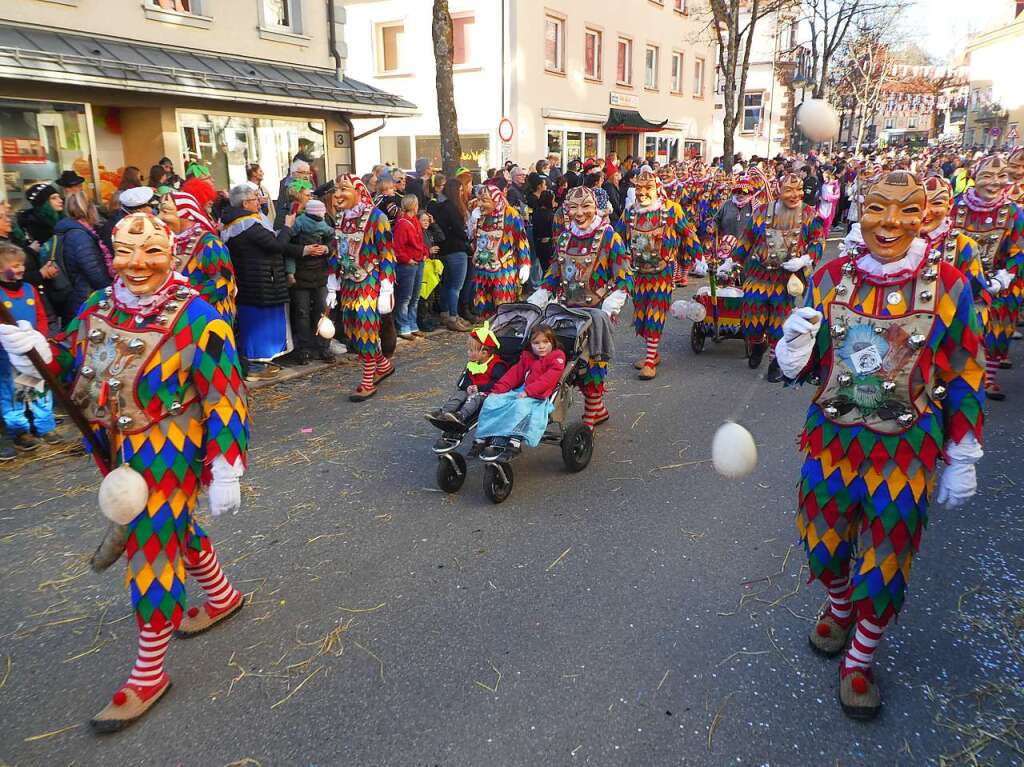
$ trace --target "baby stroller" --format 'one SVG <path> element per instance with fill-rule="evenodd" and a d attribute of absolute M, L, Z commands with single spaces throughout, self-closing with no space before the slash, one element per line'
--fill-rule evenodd
<path fill-rule="evenodd" d="M 567 422 L 574 390 L 588 367 L 588 348 L 591 320 L 588 314 L 555 304 L 549 304 L 544 311 L 529 303 L 512 303 L 499 306 L 490 326 L 500 342 L 499 352 L 508 363 L 514 364 L 528 343 L 531 329 L 537 324 L 546 324 L 552 327 L 567 358 L 567 364 L 550 399 L 553 406 L 541 444 L 560 446 L 566 470 L 573 473 L 581 471 L 589 464 L 593 451 L 593 433 L 580 421 Z M 447 493 L 456 493 L 462 488 L 467 475 L 467 457 L 457 450 L 475 426 L 475 419 L 463 429 L 449 422 L 431 421 L 444 431 L 432 448 L 438 459 L 436 479 L 438 487 Z M 484 492 L 493 503 L 503 503 L 510 495 L 515 481 L 511 463 L 517 454 L 501 454 L 485 463 Z"/>

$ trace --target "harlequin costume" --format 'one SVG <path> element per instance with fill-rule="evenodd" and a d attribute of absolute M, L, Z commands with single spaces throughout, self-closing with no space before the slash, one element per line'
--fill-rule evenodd
<path fill-rule="evenodd" d="M 868 191 L 863 229 L 866 244 L 821 266 L 812 276 L 807 306 L 788 317 L 777 352 L 784 375 L 799 382 L 819 381 L 799 442 L 805 455 L 799 486 L 797 524 L 812 578 L 824 583 L 830 603 L 808 638 L 814 651 L 830 657 L 842 653 L 851 632 L 855 636 L 841 663 L 839 695 L 844 712 L 855 718 L 872 718 L 882 703 L 872 672 L 873 654 L 886 628 L 904 604 L 911 563 L 927 521 L 929 499 L 955 506 L 971 497 L 977 488 L 973 464 L 982 456 L 983 352 L 981 330 L 970 289 L 962 274 L 920 239 L 916 239 L 925 203 L 924 187 L 911 174 L 895 171 Z M 943 457 L 949 464 L 936 485 L 935 470 Z"/>
<path fill-rule="evenodd" d="M 53 409 L 52 392 L 43 385 L 30 386 L 17 382 L 18 372 L 11 364 L 6 352 L 0 349 L 0 414 L 10 437 L 18 444 L 20 435 L 30 434 L 33 426 L 39 436 L 50 434 L 56 427 Z M 15 320 L 27 322 L 44 336 L 49 335 L 48 323 L 45 307 L 35 286 L 22 279 L 15 282 L 5 282 L 0 274 L 0 301 Z M 31 412 L 31 424 L 27 414 Z"/>
<path fill-rule="evenodd" d="M 675 264 L 682 263 L 690 264 L 704 256 L 695 231 L 678 204 L 663 196 L 658 177 L 643 170 L 635 178 L 637 205 L 623 214 L 619 231 L 630 257 L 634 278 L 632 294 L 634 310 L 634 327 L 636 334 L 646 341 L 646 356 L 635 364 L 643 381 L 655 378 L 660 358 L 658 347 L 671 301 Z"/>
<path fill-rule="evenodd" d="M 214 514 L 237 510 L 240 500 L 238 479 L 243 474 L 250 431 L 246 397 L 230 325 L 181 278 L 172 271 L 171 232 L 161 221 L 145 212 L 124 217 L 114 229 L 114 267 L 118 274 L 112 287 L 90 295 L 64 334 L 51 345 L 40 335 L 29 341 L 70 388 L 70 394 L 117 469 L 103 481 L 126 473 L 142 483 L 141 511 L 132 510 L 125 525 L 126 579 L 139 631 L 139 653 L 129 679 L 91 723 L 98 732 L 116 731 L 144 714 L 171 686 L 162 664 L 173 630 L 188 638 L 204 631 L 240 610 L 243 596 L 224 577 L 212 542 L 194 517 L 201 488 L 209 484 L 209 505 Z M 195 577 L 207 596 L 206 602 L 190 609 L 186 602 L 185 574 Z M 10 328 L 0 329 L 0 343 L 11 349 Z"/>
<path fill-rule="evenodd" d="M 229 251 L 220 238 L 216 227 L 204 211 L 196 197 L 185 192 L 172 192 L 161 201 L 161 218 L 174 229 L 180 228 L 175 234 L 174 250 L 177 262 L 176 268 L 199 293 L 201 297 L 216 309 L 229 325 L 233 325 L 236 313 L 235 298 L 237 294 L 237 286 L 234 268 Z M 172 216 L 180 222 L 178 226 L 171 220 Z"/>
<path fill-rule="evenodd" d="M 481 198 L 485 197 L 491 209 L 485 213 L 483 205 L 475 234 L 473 311 L 481 315 L 491 315 L 499 305 L 516 301 L 519 293 L 519 284 L 529 278 L 530 251 L 524 223 L 520 213 L 509 204 L 504 192 L 493 184 L 484 184 L 480 193 Z"/>
<path fill-rule="evenodd" d="M 592 329 L 591 338 L 612 337 L 607 317 L 618 314 L 634 284 L 628 255 L 620 238 L 613 228 L 597 216 L 597 203 L 592 190 L 584 187 L 575 187 L 566 194 L 567 229 L 559 235 L 555 255 L 542 281 L 541 286 L 528 300 L 542 306 L 552 299 L 567 307 L 587 310 L 595 323 L 602 323 L 603 327 Z M 609 414 L 603 399 L 611 349 L 589 355 L 589 364 L 580 384 L 585 401 L 583 423 L 592 428 L 609 419 Z M 587 220 L 581 225 L 573 215 L 574 211 Z"/>
<path fill-rule="evenodd" d="M 1018 147 L 1010 151 L 1007 157 L 1007 167 L 1010 179 L 1010 188 L 1007 194 L 1009 200 L 1020 206 L 1024 206 L 1024 147 Z"/>
<path fill-rule="evenodd" d="M 971 171 L 976 184 L 957 198 L 950 215 L 952 236 L 967 233 L 977 244 L 978 255 L 985 273 L 1010 286 L 993 295 L 985 337 L 986 354 L 987 394 L 993 400 L 1003 400 L 1005 395 L 995 378 L 1000 367 L 1009 366 L 1008 353 L 1024 291 L 1024 210 L 1006 198 L 1009 181 L 1007 165 L 1001 157 L 995 156 L 981 159 Z"/>
<path fill-rule="evenodd" d="M 802 183 L 796 175 L 789 175 L 783 181 L 781 199 L 773 204 L 764 205 L 755 210 L 732 254 L 732 258 L 744 267 L 742 318 L 744 333 L 750 347 L 751 366 L 756 367 L 766 350 L 772 350 L 781 336 L 782 325 L 792 308 L 793 300 L 788 290 L 788 284 L 793 275 L 817 264 L 822 254 L 822 224 L 812 208 L 802 203 Z M 768 380 L 778 380 L 775 359 L 769 369 Z"/>
<path fill-rule="evenodd" d="M 394 307 L 395 259 L 392 243 L 392 231 L 386 215 L 374 206 L 368 191 L 359 176 L 347 175 L 338 181 L 338 189 L 348 201 L 338 214 L 336 226 L 337 250 L 336 272 L 328 281 L 328 305 L 332 306 L 333 295 L 337 294 L 341 309 L 343 329 L 350 349 L 354 349 L 359 356 L 362 366 L 361 381 L 349 400 L 364 401 L 376 393 L 378 383 L 394 372 L 394 366 L 381 350 L 381 314 L 388 314 Z"/>

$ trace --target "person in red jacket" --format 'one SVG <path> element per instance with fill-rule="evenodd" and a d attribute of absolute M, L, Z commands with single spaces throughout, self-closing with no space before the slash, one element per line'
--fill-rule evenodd
<path fill-rule="evenodd" d="M 469 332 L 467 340 L 467 364 L 454 393 L 442 407 L 429 411 L 426 419 L 447 431 L 446 423 L 464 430 L 466 425 L 479 411 L 486 397 L 508 369 L 508 364 L 496 353 L 501 345 L 486 320 L 482 325 Z"/>
<path fill-rule="evenodd" d="M 481 409 L 476 432 L 476 439 L 492 438 L 491 443 L 480 453 L 483 460 L 496 460 L 499 456 L 518 453 L 523 442 L 532 447 L 538 445 L 547 425 L 548 416 L 553 408 L 550 398 L 556 389 L 566 365 L 566 355 L 558 346 L 557 338 L 552 328 L 546 325 L 538 325 L 530 333 L 530 348 L 523 351 L 519 361 L 495 384 Z"/>
<path fill-rule="evenodd" d="M 397 334 L 401 338 L 408 340 L 422 336 L 417 324 L 417 311 L 420 295 L 425 260 L 429 257 L 429 252 L 423 236 L 423 229 L 418 219 L 418 199 L 414 194 L 404 195 L 401 204 L 401 214 L 397 217 L 393 229 L 394 239 L 393 243 L 396 259 L 397 284 L 395 314 Z"/>

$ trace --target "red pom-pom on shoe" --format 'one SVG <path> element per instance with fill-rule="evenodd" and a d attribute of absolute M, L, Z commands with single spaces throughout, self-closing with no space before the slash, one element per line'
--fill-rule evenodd
<path fill-rule="evenodd" d="M 199 612 L 199 608 L 193 607 L 188 609 L 188 615 L 190 618 L 194 618 L 198 616 Z"/>
<path fill-rule="evenodd" d="M 825 622 L 821 622 L 817 624 L 816 631 L 818 635 L 823 638 L 828 637 L 830 633 L 830 627 Z"/>
<path fill-rule="evenodd" d="M 112 703 L 116 706 L 121 706 L 127 703 L 128 699 L 126 693 L 122 690 L 118 690 L 112 697 Z"/>
<path fill-rule="evenodd" d="M 862 674 L 856 674 L 853 678 L 851 685 L 854 692 L 859 695 L 863 695 L 867 693 L 868 689 L 868 683 Z"/>

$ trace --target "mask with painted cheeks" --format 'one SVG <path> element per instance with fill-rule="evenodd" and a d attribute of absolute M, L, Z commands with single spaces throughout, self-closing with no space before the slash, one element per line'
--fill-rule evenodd
<path fill-rule="evenodd" d="M 781 180 L 780 198 L 783 206 L 789 209 L 794 209 L 802 204 L 803 196 L 803 182 L 796 174 L 788 174 Z"/>
<path fill-rule="evenodd" d="M 995 202 L 1006 192 L 1010 184 L 1009 165 L 999 156 L 992 156 L 981 159 L 975 167 L 973 175 L 975 183 L 975 194 L 984 202 Z"/>
<path fill-rule="evenodd" d="M 128 215 L 119 222 L 113 233 L 114 251 L 112 265 L 121 280 L 131 293 L 138 296 L 150 295 L 164 285 L 173 267 L 173 235 L 165 223 L 151 214 L 143 212 Z"/>
<path fill-rule="evenodd" d="M 899 260 L 905 255 L 920 231 L 927 204 L 925 188 L 915 176 L 903 171 L 894 171 L 885 175 L 869 189 L 865 197 L 861 228 L 864 241 L 873 256 L 878 260 L 888 262 Z"/>
<path fill-rule="evenodd" d="M 926 179 L 924 186 L 927 198 L 927 205 L 921 228 L 921 234 L 927 234 L 939 227 L 949 214 L 952 206 L 952 189 L 949 183 L 942 177 L 932 176 Z"/>
<path fill-rule="evenodd" d="M 637 175 L 634 180 L 637 201 L 640 206 L 645 208 L 650 206 L 657 200 L 658 194 L 658 178 L 653 174 L 645 171 Z"/>
<path fill-rule="evenodd" d="M 1024 147 L 1018 147 L 1011 151 L 1007 158 L 1007 163 L 1009 176 L 1012 183 L 1019 183 L 1024 182 Z"/>
<path fill-rule="evenodd" d="M 565 197 L 565 209 L 567 217 L 582 229 L 588 229 L 597 215 L 597 205 L 595 196 L 590 189 L 583 187 L 574 187 Z"/>
<path fill-rule="evenodd" d="M 336 183 L 335 201 L 341 209 L 347 210 L 355 207 L 361 199 L 361 195 L 352 182 L 345 177 Z"/>

